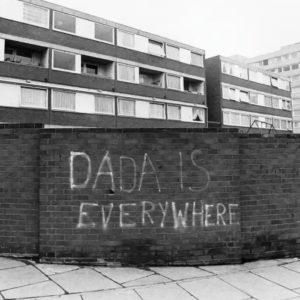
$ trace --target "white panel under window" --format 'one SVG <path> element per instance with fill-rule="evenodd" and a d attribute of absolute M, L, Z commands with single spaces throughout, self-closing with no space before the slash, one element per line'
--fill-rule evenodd
<path fill-rule="evenodd" d="M 275 87 L 278 87 L 278 79 L 273 77 L 271 79 L 271 85 Z"/>
<path fill-rule="evenodd" d="M 47 28 L 49 28 L 49 10 L 46 8 L 41 7 L 33 5 L 28 3 L 24 3 L 23 10 L 23 20 L 24 22 Z"/>
<path fill-rule="evenodd" d="M 180 48 L 180 61 L 187 64 L 190 64 L 191 60 L 191 51 L 190 51 L 186 49 Z"/>
<path fill-rule="evenodd" d="M 87 113 L 92 114 L 95 112 L 94 109 L 94 96 L 90 94 L 80 93 L 76 93 L 76 112 Z"/>
<path fill-rule="evenodd" d="M 149 107 L 150 103 L 146 101 L 140 101 L 136 100 L 135 103 L 135 115 L 136 117 L 145 118 L 149 118 Z"/>
<path fill-rule="evenodd" d="M 135 35 L 135 50 L 147 53 L 148 51 L 148 38 L 138 35 Z"/>
<path fill-rule="evenodd" d="M 1 0 L 0 3 L 0 17 L 1 17 L 17 21 L 23 22 L 23 3 L 22 1 L 12 0 Z"/>
<path fill-rule="evenodd" d="M 136 67 L 134 66 L 123 64 L 119 63 L 118 66 L 118 80 L 130 82 L 136 82 Z"/>
<path fill-rule="evenodd" d="M 248 72 L 247 68 L 241 67 L 239 69 L 239 77 L 244 79 L 248 79 Z"/>
<path fill-rule="evenodd" d="M 241 114 L 241 126 L 249 127 L 250 125 L 250 115 Z"/>
<path fill-rule="evenodd" d="M 182 106 L 181 109 L 181 120 L 186 122 L 190 122 L 193 121 L 193 107 Z"/>
<path fill-rule="evenodd" d="M 247 102 L 249 102 L 249 93 L 244 91 L 240 91 L 240 101 Z"/>
<path fill-rule="evenodd" d="M 263 83 L 267 85 L 270 85 L 270 76 L 263 74 Z"/>
<path fill-rule="evenodd" d="M 75 105 L 76 99 L 76 94 L 71 92 L 62 91 L 54 90 L 52 94 L 52 108 L 54 109 L 71 111 L 75 111 L 76 107 L 76 103 Z"/>
<path fill-rule="evenodd" d="M 114 115 L 115 111 L 115 102 L 114 97 L 108 96 L 98 95 L 94 97 L 95 108 L 95 112 L 105 114 Z"/>
<path fill-rule="evenodd" d="M 21 96 L 21 91 L 20 86 L 14 84 L 10 84 L 0 83 L 0 106 L 18 107 L 20 102 Z"/>
<path fill-rule="evenodd" d="M 94 39 L 95 35 L 95 27 L 94 22 L 89 21 L 84 19 L 78 18 L 77 17 L 76 24 L 76 34 L 83 37 L 87 38 Z"/>
<path fill-rule="evenodd" d="M 4 61 L 5 59 L 5 41 L 4 39 L 0 39 L 0 61 Z"/>
<path fill-rule="evenodd" d="M 181 110 L 180 106 L 170 105 L 168 105 L 167 108 L 167 115 L 169 120 L 181 120 Z"/>
<path fill-rule="evenodd" d="M 181 88 L 181 77 L 174 75 L 167 74 L 167 87 L 171 89 L 173 89 L 180 90 Z"/>
<path fill-rule="evenodd" d="M 257 72 L 257 82 L 263 84 L 264 84 L 264 74 L 260 72 Z"/>
<path fill-rule="evenodd" d="M 179 48 L 174 46 L 168 45 L 166 45 L 166 54 L 167 58 L 173 59 L 176 60 L 180 60 L 180 52 Z"/>
<path fill-rule="evenodd" d="M 257 82 L 257 73 L 255 71 L 249 70 L 249 80 L 256 82 Z"/>
<path fill-rule="evenodd" d="M 231 116 L 231 123 L 232 125 L 236 125 L 239 126 L 240 124 L 240 114 L 238 113 L 233 113 L 232 111 Z"/>
<path fill-rule="evenodd" d="M 150 103 L 150 115 L 149 113 L 150 118 L 165 119 L 165 106 L 164 104 Z"/>
<path fill-rule="evenodd" d="M 135 35 L 131 33 L 119 30 L 117 32 L 117 45 L 120 46 L 128 48 L 134 48 L 135 46 Z"/>
<path fill-rule="evenodd" d="M 118 113 L 119 115 L 128 116 L 135 116 L 135 101 L 133 100 L 119 99 L 118 102 Z"/>
<path fill-rule="evenodd" d="M 23 87 L 21 87 L 21 100 L 20 105 L 25 107 L 42 108 L 47 108 L 47 90 L 43 89 L 38 89 Z"/>

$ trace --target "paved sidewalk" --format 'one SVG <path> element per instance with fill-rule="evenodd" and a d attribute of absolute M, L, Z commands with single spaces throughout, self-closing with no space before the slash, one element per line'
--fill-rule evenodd
<path fill-rule="evenodd" d="M 252 262 L 241 265 L 186 267 L 153 267 L 145 269 L 135 268 L 89 267 L 84 267 L 73 265 L 62 265 L 40 264 L 30 261 L 0 258 L 0 299 L 28 299 L 53 300 L 57 299 L 64 300 L 92 300 L 96 299 L 113 300 L 153 300 L 157 299 L 169 300 L 222 299 L 235 300 L 258 299 L 264 300 L 273 299 L 300 299 L 300 259 L 282 259 Z"/>

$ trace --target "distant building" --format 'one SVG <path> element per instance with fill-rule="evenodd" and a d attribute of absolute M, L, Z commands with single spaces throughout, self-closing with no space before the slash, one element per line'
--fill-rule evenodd
<path fill-rule="evenodd" d="M 206 59 L 207 96 L 208 110 L 208 118 L 209 126 L 234 127 L 238 127 L 242 131 L 247 131 L 251 125 L 253 129 L 252 132 L 258 130 L 263 131 L 267 129 L 274 128 L 278 131 L 283 131 L 292 130 L 292 113 L 290 83 L 289 79 L 276 74 L 270 74 L 260 68 L 250 67 L 238 61 L 219 56 Z"/>
<path fill-rule="evenodd" d="M 268 71 L 281 74 L 291 79 L 292 85 L 293 116 L 294 126 L 294 132 L 300 133 L 300 43 L 288 45 L 283 47 L 277 51 L 254 57 L 246 60 L 247 63 L 254 66 L 258 66 Z"/>
<path fill-rule="evenodd" d="M 207 113 L 205 81 L 204 50 L 200 49 L 136 29 L 40 0 L 0 0 L 0 122 L 38 122 L 58 126 L 129 127 L 207 127 L 206 117 Z"/>

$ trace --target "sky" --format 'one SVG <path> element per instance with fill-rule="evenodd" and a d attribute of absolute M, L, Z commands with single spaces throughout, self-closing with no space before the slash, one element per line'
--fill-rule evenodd
<path fill-rule="evenodd" d="M 300 0 L 180 0 L 72 0 L 47 0 L 51 2 L 75 9 L 119 23 L 149 32 L 206 50 L 206 57 L 217 55 L 229 56 L 234 55 L 242 55 L 248 57 L 252 57 L 277 50 L 284 45 L 300 42 Z"/>

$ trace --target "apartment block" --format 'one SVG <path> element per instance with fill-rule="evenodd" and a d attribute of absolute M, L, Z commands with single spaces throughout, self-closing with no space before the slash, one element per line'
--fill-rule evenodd
<path fill-rule="evenodd" d="M 280 74 L 290 78 L 291 82 L 292 91 L 293 113 L 293 127 L 295 133 L 300 133 L 300 42 L 295 44 L 287 45 L 274 52 L 265 54 L 248 59 L 246 62 L 251 65 L 260 67 L 268 71 Z"/>
<path fill-rule="evenodd" d="M 272 74 L 256 67 L 250 67 L 238 61 L 220 56 L 216 56 L 206 60 L 208 115 L 208 123 L 210 127 L 214 126 L 227 127 L 237 127 L 243 132 L 247 132 L 251 126 L 250 132 L 257 131 L 264 131 L 272 129 L 276 131 L 292 131 L 292 109 L 290 85 L 290 80 L 277 74 Z"/>
<path fill-rule="evenodd" d="M 206 85 L 204 61 L 205 51 L 200 49 L 77 11 L 39 0 L 0 0 L 0 122 L 39 122 L 52 126 L 127 127 L 207 127 Z"/>

